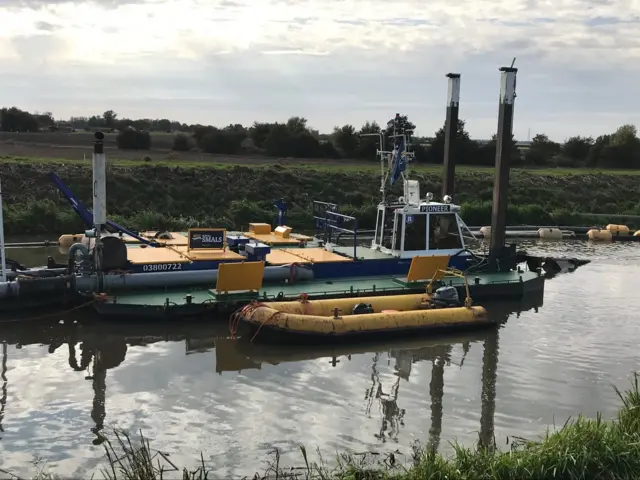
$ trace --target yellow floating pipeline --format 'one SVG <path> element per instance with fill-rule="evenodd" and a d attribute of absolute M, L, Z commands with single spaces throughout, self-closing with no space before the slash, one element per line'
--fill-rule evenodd
<path fill-rule="evenodd" d="M 609 224 L 606 226 L 606 230 L 611 232 L 614 235 L 627 235 L 630 233 L 630 229 L 625 225 Z"/>
<path fill-rule="evenodd" d="M 487 312 L 484 307 L 479 306 L 467 307 L 427 308 L 431 295 L 423 294 L 357 298 L 287 302 L 276 302 L 247 306 L 239 313 L 240 319 L 257 329 L 256 333 L 265 328 L 286 333 L 325 336 L 341 336 L 345 335 L 390 332 L 401 330 L 419 329 L 488 323 Z M 350 314 L 356 304 L 370 304 L 374 313 Z"/>
<path fill-rule="evenodd" d="M 605 241 L 609 242 L 612 241 L 612 231 L 608 230 L 590 229 L 587 233 L 588 239 L 592 241 Z"/>

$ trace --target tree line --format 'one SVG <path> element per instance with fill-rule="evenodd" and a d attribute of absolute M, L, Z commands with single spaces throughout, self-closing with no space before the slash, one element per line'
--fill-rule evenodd
<path fill-rule="evenodd" d="M 406 134 L 410 141 L 410 150 L 414 153 L 416 162 L 438 164 L 443 162 L 445 141 L 444 125 L 431 137 L 417 137 L 413 135 L 416 127 L 406 116 L 400 116 L 381 127 L 376 121 L 366 122 L 359 130 L 352 125 L 336 126 L 331 134 L 321 134 L 309 126 L 305 117 L 291 117 L 285 122 L 256 122 L 249 127 L 234 123 L 225 127 L 196 124 L 189 125 L 166 119 L 137 119 L 119 118 L 113 110 L 89 117 L 73 117 L 67 121 L 56 121 L 50 112 L 32 113 L 13 107 L 0 109 L 0 131 L 23 132 L 73 130 L 117 132 L 117 146 L 122 149 L 150 150 L 153 146 L 153 133 L 163 132 L 173 134 L 173 151 L 200 151 L 212 154 L 262 154 L 275 157 L 350 159 L 375 160 L 381 133 L 385 150 L 393 149 L 394 124 L 397 132 Z M 552 141 L 543 133 L 535 135 L 529 145 L 519 148 L 514 136 L 511 140 L 511 157 L 513 166 L 557 167 L 640 168 L 640 140 L 635 126 L 628 124 L 619 127 L 616 131 L 596 138 L 580 136 L 570 137 L 562 143 Z M 457 164 L 491 166 L 495 163 L 496 147 L 495 134 L 487 143 L 472 140 L 465 128 L 465 120 L 460 120 L 457 128 L 454 155 Z"/>

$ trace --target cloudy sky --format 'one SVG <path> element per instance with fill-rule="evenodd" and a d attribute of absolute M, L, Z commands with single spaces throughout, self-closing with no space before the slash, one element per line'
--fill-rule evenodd
<path fill-rule="evenodd" d="M 88 1 L 0 0 L 0 105 L 14 105 L 31 110 L 51 111 L 58 117 L 99 113 L 110 108 L 128 117 L 166 117 L 183 121 L 219 124 L 283 120 L 292 115 L 306 116 L 314 127 L 326 132 L 336 124 L 352 123 L 357 126 L 371 119 L 383 124 L 397 112 L 407 114 L 417 125 L 417 134 L 429 135 L 444 122 L 447 71 L 462 73 L 461 113 L 473 137 L 486 138 L 496 131 L 500 66 L 509 65 L 514 56 L 519 69 L 514 132 L 521 140 L 542 131 L 558 141 L 575 134 L 598 135 L 625 123 L 638 123 L 640 87 L 637 81 L 640 68 L 640 0 L 429 0 L 317 0 L 100 0 Z"/>

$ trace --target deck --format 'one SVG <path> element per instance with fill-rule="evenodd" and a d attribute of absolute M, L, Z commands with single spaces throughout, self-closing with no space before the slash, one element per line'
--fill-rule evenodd
<path fill-rule="evenodd" d="M 262 301 L 285 300 L 296 300 L 304 293 L 311 299 L 341 298 L 374 295 L 393 295 L 424 292 L 424 284 L 408 284 L 401 279 L 389 277 L 358 277 L 329 281 L 317 280 L 292 284 L 267 284 L 262 286 L 257 296 L 243 295 L 216 296 L 215 291 L 205 288 L 190 288 L 133 292 L 113 296 L 103 303 L 96 304 L 96 309 L 103 315 L 109 316 L 130 315 L 139 317 L 150 316 L 182 316 L 181 310 L 192 312 L 215 310 L 229 311 L 256 298 Z M 520 299 L 528 293 L 541 292 L 544 286 L 544 278 L 535 272 L 525 271 L 520 273 L 516 272 L 483 274 L 468 278 L 471 295 L 475 302 L 490 300 Z M 440 285 L 451 285 L 457 287 L 461 299 L 465 297 L 464 280 L 458 277 L 445 277 Z M 187 304 L 186 295 L 191 295 L 191 303 Z"/>
<path fill-rule="evenodd" d="M 394 258 L 390 255 L 364 246 L 356 246 L 356 255 L 357 259 L 370 260 L 385 259 L 389 259 Z M 339 253 L 353 258 L 354 250 L 353 246 L 332 246 L 333 252 Z"/>
<path fill-rule="evenodd" d="M 127 250 L 127 256 L 129 261 L 134 265 L 165 264 L 174 263 L 178 264 L 196 261 L 229 260 L 234 261 L 245 260 L 243 256 L 230 250 L 193 250 L 189 251 L 185 245 L 163 248 L 155 248 L 151 247 L 143 248 L 131 248 Z"/>

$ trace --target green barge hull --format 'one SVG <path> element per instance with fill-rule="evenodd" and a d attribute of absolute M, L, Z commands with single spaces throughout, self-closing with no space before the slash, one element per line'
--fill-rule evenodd
<path fill-rule="evenodd" d="M 328 281 L 311 281 L 292 284 L 264 284 L 259 292 L 249 293 L 220 294 L 206 288 L 174 289 L 132 292 L 109 295 L 103 300 L 93 304 L 97 312 L 102 316 L 117 319 L 127 319 L 132 318 L 153 320 L 164 319 L 168 320 L 202 316 L 208 314 L 223 314 L 230 313 L 253 301 L 289 301 L 299 299 L 304 294 L 309 300 L 368 296 L 375 295 L 396 295 L 425 292 L 426 282 L 418 282 L 408 283 L 406 279 L 385 277 L 359 277 Z M 513 271 L 501 273 L 487 273 L 468 276 L 470 295 L 475 303 L 489 301 L 519 300 L 529 295 L 543 295 L 545 277 L 540 273 L 532 271 Z M 435 282 L 434 289 L 446 285 L 455 286 L 461 299 L 466 297 L 464 279 L 457 277 L 445 277 L 441 282 Z"/>

